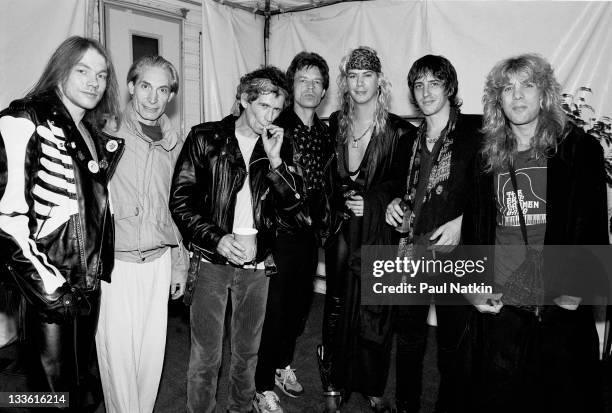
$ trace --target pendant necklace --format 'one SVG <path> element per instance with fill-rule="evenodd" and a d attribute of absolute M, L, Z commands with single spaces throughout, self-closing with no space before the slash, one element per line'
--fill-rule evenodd
<path fill-rule="evenodd" d="M 352 147 L 354 148 L 358 148 L 358 142 L 365 137 L 365 136 L 372 127 L 373 126 L 373 122 L 370 123 L 370 124 L 358 138 L 356 138 L 353 134 L 352 139 Z"/>
<path fill-rule="evenodd" d="M 426 137 L 426 142 L 429 144 L 433 144 L 437 142 L 437 141 L 440 137 L 440 135 L 433 137 Z"/>

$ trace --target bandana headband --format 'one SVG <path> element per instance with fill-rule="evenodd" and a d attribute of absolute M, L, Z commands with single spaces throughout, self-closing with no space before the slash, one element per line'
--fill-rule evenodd
<path fill-rule="evenodd" d="M 369 70 L 377 73 L 381 73 L 381 63 L 375 51 L 369 49 L 363 48 L 357 48 L 351 52 L 350 56 L 346 65 L 346 72 L 352 69 L 357 70 Z"/>

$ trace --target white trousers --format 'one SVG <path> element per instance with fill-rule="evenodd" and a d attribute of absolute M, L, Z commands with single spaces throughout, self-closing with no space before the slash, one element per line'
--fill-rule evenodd
<path fill-rule="evenodd" d="M 153 411 L 162 372 L 167 328 L 167 305 L 171 280 L 171 256 L 169 248 L 161 257 L 149 263 L 134 263 L 115 260 L 111 283 L 102 282 L 100 314 L 96 336 L 96 346 L 107 413 L 149 413 Z"/>

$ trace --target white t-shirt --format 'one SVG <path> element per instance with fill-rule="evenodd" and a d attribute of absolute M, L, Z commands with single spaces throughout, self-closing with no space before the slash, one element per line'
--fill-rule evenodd
<path fill-rule="evenodd" d="M 247 172 L 247 176 L 242 187 L 237 194 L 234 213 L 233 230 L 237 228 L 254 228 L 253 210 L 252 203 L 252 196 L 250 187 L 249 166 L 249 162 L 256 143 L 258 138 L 249 137 L 241 134 L 236 130 L 236 135 L 241 153 L 245 162 Z"/>

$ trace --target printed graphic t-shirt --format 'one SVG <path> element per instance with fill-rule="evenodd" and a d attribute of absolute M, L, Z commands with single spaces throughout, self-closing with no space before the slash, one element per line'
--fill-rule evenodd
<path fill-rule="evenodd" d="M 507 169 L 496 173 L 495 180 L 495 191 L 497 211 L 497 216 L 495 262 L 495 283 L 503 286 L 511 274 L 518 268 L 525 258 L 525 249 L 518 212 L 519 205 L 521 206 L 527 230 L 528 241 L 529 245 L 540 246 L 544 244 L 546 221 L 546 211 L 547 161 L 544 156 L 537 159 L 529 150 L 518 153 L 514 165 L 516 173 L 518 197 L 517 201 L 510 175 Z"/>

